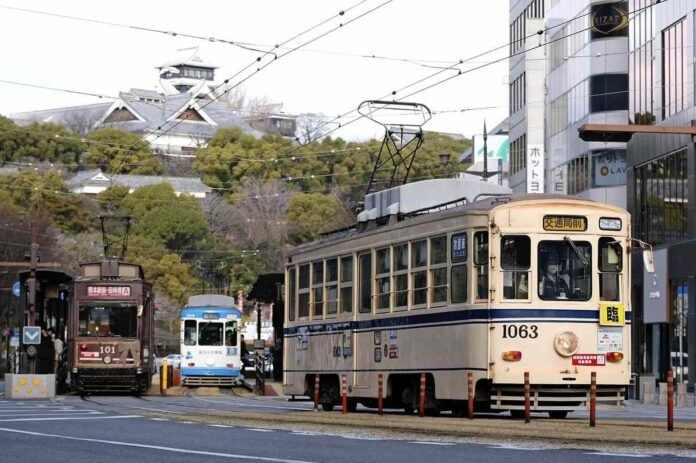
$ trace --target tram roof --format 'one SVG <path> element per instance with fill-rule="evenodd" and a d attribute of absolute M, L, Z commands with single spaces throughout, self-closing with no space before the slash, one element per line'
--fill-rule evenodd
<path fill-rule="evenodd" d="M 514 194 L 486 197 L 474 202 L 461 204 L 444 209 L 439 209 L 442 205 L 437 205 L 426 210 L 416 211 L 399 218 L 396 223 L 388 223 L 364 230 L 359 230 L 358 225 L 326 233 L 313 241 L 299 245 L 289 251 L 288 256 L 293 256 L 326 244 L 372 233 L 379 233 L 388 231 L 405 224 L 414 225 L 420 224 L 464 214 L 488 215 L 494 208 L 505 207 L 510 204 L 529 201 L 568 202 L 599 205 L 621 211 L 618 207 L 598 202 L 582 197 L 557 194 L 523 193 L 512 193 Z"/>
<path fill-rule="evenodd" d="M 204 294 L 202 295 L 196 295 L 189 297 L 186 307 L 183 309 L 212 307 L 220 309 L 238 309 L 234 297 L 224 295 L 212 294 Z"/>

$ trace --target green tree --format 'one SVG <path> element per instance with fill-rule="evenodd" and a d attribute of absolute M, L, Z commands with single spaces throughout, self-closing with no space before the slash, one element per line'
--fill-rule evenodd
<path fill-rule="evenodd" d="M 88 168 L 99 168 L 106 172 L 120 174 L 158 175 L 163 172 L 163 165 L 157 158 L 153 156 L 148 142 L 143 140 L 139 135 L 112 128 L 102 128 L 85 137 L 90 141 L 88 148 L 88 153 L 85 159 L 85 163 Z"/>
<path fill-rule="evenodd" d="M 297 243 L 315 239 L 320 233 L 343 227 L 354 221 L 352 215 L 335 196 L 318 193 L 309 193 L 305 194 L 299 194 L 291 198 L 288 209 L 288 219 L 294 224 L 294 231 L 290 233 L 290 238 L 293 242 Z"/>
<path fill-rule="evenodd" d="M 85 145 L 73 134 L 66 130 L 63 126 L 56 124 L 43 124 L 33 123 L 25 127 L 20 127 L 10 119 L 0 116 L 0 162 L 60 163 L 70 170 L 76 170 L 81 153 L 85 150 Z"/>

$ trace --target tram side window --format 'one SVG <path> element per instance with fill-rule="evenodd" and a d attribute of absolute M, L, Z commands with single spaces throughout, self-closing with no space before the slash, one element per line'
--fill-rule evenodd
<path fill-rule="evenodd" d="M 196 320 L 185 320 L 184 325 L 184 344 L 187 346 L 195 346 L 197 343 L 197 324 Z"/>
<path fill-rule="evenodd" d="M 622 269 L 622 261 L 623 253 L 621 244 L 613 238 L 607 237 L 601 237 L 599 242 L 600 300 L 607 301 L 616 301 L 620 300 L 620 276 Z"/>
<path fill-rule="evenodd" d="M 359 259 L 360 285 L 360 302 L 359 309 L 360 313 L 370 313 L 372 310 L 372 263 L 372 258 L 371 253 L 360 255 Z"/>
<path fill-rule="evenodd" d="M 324 261 L 313 262 L 313 308 L 314 306 L 313 314 L 314 318 L 321 318 L 323 314 L 324 296 L 323 292 L 324 278 Z"/>
<path fill-rule="evenodd" d="M 439 303 L 446 302 L 447 300 L 447 236 L 441 236 L 430 239 L 430 258 L 431 288 L 430 303 Z"/>
<path fill-rule="evenodd" d="M 225 326 L 225 346 L 237 346 L 238 340 L 237 321 L 228 321 Z"/>
<path fill-rule="evenodd" d="M 288 271 L 288 294 L 289 298 L 288 305 L 288 313 L 289 321 L 295 321 L 296 305 L 296 271 L 294 266 Z"/>
<path fill-rule="evenodd" d="M 338 260 L 335 258 L 326 260 L 326 305 L 327 315 L 336 315 L 338 308 Z"/>
<path fill-rule="evenodd" d="M 375 281 L 377 289 L 377 310 L 389 310 L 391 297 L 390 282 L 391 259 L 390 252 L 390 248 L 383 248 L 376 251 L 376 279 Z"/>
<path fill-rule="evenodd" d="M 298 285 L 299 289 L 298 294 L 298 318 L 309 317 L 309 264 L 305 264 L 299 266 L 299 280 Z"/>
<path fill-rule="evenodd" d="M 467 266 L 465 265 L 460 265 L 452 266 L 451 271 L 451 303 L 462 303 L 467 301 Z"/>
<path fill-rule="evenodd" d="M 341 313 L 352 313 L 353 307 L 353 260 L 352 255 L 348 257 L 342 257 L 340 260 L 341 265 L 340 272 L 340 307 Z"/>
<path fill-rule="evenodd" d="M 201 322 L 199 325 L 199 345 L 204 346 L 219 346 L 223 345 L 223 324 L 218 322 Z"/>
<path fill-rule="evenodd" d="M 589 242 L 567 239 L 563 241 L 543 241 L 539 243 L 538 250 L 539 274 L 539 297 L 543 300 L 565 300 L 588 301 L 591 295 L 592 266 L 591 247 Z"/>
<path fill-rule="evenodd" d="M 474 233 L 474 263 L 476 274 L 476 299 L 488 299 L 488 244 L 489 240 L 488 236 L 488 232 L 483 231 Z"/>
<path fill-rule="evenodd" d="M 412 306 L 425 306 L 427 299 L 427 240 L 416 241 L 411 243 L 411 272 L 412 294 Z"/>
<path fill-rule="evenodd" d="M 408 303 L 408 264 L 409 260 L 408 247 L 408 243 L 398 245 L 393 246 L 393 282 L 395 298 L 394 299 L 394 304 L 395 310 L 403 310 L 407 309 Z"/>
<path fill-rule="evenodd" d="M 528 299 L 529 295 L 529 273 L 531 257 L 531 242 L 529 236 L 515 235 L 503 236 L 501 240 L 501 265 L 503 272 L 503 299 Z"/>

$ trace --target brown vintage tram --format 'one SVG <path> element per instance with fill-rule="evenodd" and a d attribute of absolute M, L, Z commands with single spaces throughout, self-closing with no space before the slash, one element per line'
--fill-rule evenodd
<path fill-rule="evenodd" d="M 73 390 L 82 394 L 93 392 L 128 392 L 137 394 L 149 390 L 154 370 L 154 298 L 151 285 L 145 282 L 142 268 L 138 265 L 117 261 L 103 261 L 80 264 L 80 273 L 74 282 L 74 295 L 70 309 L 68 335 L 70 384 Z"/>

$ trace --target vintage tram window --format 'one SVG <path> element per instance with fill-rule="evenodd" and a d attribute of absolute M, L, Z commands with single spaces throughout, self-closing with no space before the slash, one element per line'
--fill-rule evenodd
<path fill-rule="evenodd" d="M 529 299 L 529 273 L 531 258 L 531 242 L 529 236 L 519 235 L 509 235 L 501 237 L 501 265 L 503 272 L 503 299 Z"/>
<path fill-rule="evenodd" d="M 412 298 L 412 306 L 424 306 L 427 302 L 427 265 L 428 261 L 427 256 L 427 240 L 422 240 L 411 243 L 411 276 Z"/>
<path fill-rule="evenodd" d="M 237 321 L 227 321 L 225 327 L 225 346 L 237 346 L 238 342 Z"/>
<path fill-rule="evenodd" d="M 370 313 L 372 310 L 372 256 L 370 253 L 360 255 L 359 260 L 359 268 L 360 278 L 359 282 L 360 286 L 360 301 L 359 309 L 360 313 Z"/>
<path fill-rule="evenodd" d="M 99 305 L 87 304 L 80 306 L 79 313 L 79 321 L 80 335 L 85 336 L 108 337 L 108 336 L 129 337 L 137 337 L 137 309 L 135 305 L 130 304 L 118 303 L 100 302 Z"/>
<path fill-rule="evenodd" d="M 409 262 L 408 243 L 397 245 L 395 245 L 392 250 L 393 256 L 393 279 L 392 283 L 394 290 L 394 310 L 403 310 L 407 309 L 408 303 L 408 266 Z"/>
<path fill-rule="evenodd" d="M 391 263 L 390 248 L 383 248 L 376 251 L 376 276 L 375 280 L 377 291 L 377 310 L 389 310 L 391 298 L 390 279 L 390 265 Z"/>
<path fill-rule="evenodd" d="M 195 346 L 197 343 L 197 320 L 184 320 L 184 344 L 187 346 Z"/>
<path fill-rule="evenodd" d="M 430 300 L 431 304 L 436 303 L 447 302 L 447 257 L 448 253 L 447 244 L 447 236 L 441 236 L 430 239 L 430 273 L 431 283 Z"/>
<path fill-rule="evenodd" d="M 298 312 L 298 318 L 309 317 L 309 264 L 302 264 L 299 268 Z"/>
<path fill-rule="evenodd" d="M 294 266 L 288 271 L 288 317 L 289 321 L 295 321 L 296 305 L 296 270 Z"/>
<path fill-rule="evenodd" d="M 408 270 L 408 244 L 401 244 L 393 247 L 393 266 L 395 271 Z"/>
<path fill-rule="evenodd" d="M 338 260 L 335 258 L 331 259 L 326 259 L 326 305 L 327 315 L 336 315 L 338 310 Z"/>
<path fill-rule="evenodd" d="M 481 231 L 474 234 L 474 263 L 476 274 L 476 299 L 488 299 L 488 244 L 489 240 L 487 231 Z"/>
<path fill-rule="evenodd" d="M 467 277 L 467 265 L 456 265 L 451 267 L 451 281 L 450 285 L 451 289 L 451 303 L 459 303 L 466 302 L 467 298 L 467 290 L 468 286 Z"/>
<path fill-rule="evenodd" d="M 318 262 L 314 262 L 312 266 L 313 274 L 312 280 L 313 282 L 313 318 L 320 318 L 323 316 L 324 296 L 324 261 L 320 261 Z"/>
<path fill-rule="evenodd" d="M 600 286 L 600 300 L 607 301 L 616 301 L 620 300 L 620 276 L 622 269 L 622 263 L 623 253 L 621 244 L 613 238 L 607 237 L 603 237 L 599 239 L 599 264 L 600 278 L 599 282 Z"/>
<path fill-rule="evenodd" d="M 199 346 L 223 346 L 223 323 L 219 322 L 199 322 Z"/>
<path fill-rule="evenodd" d="M 348 257 L 342 257 L 340 260 L 341 265 L 340 272 L 340 307 L 341 313 L 352 313 L 353 305 L 353 260 L 352 255 Z"/>
<path fill-rule="evenodd" d="M 538 248 L 538 273 L 539 297 L 543 300 L 563 300 L 586 301 L 591 298 L 592 269 L 591 244 L 585 241 L 575 241 L 568 238 L 562 241 L 540 241 Z"/>

